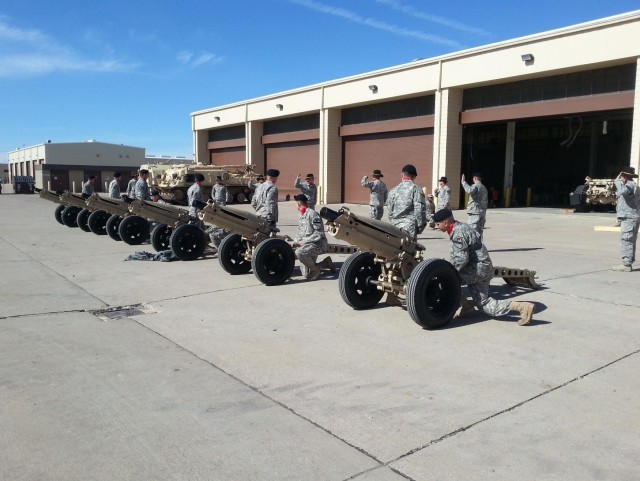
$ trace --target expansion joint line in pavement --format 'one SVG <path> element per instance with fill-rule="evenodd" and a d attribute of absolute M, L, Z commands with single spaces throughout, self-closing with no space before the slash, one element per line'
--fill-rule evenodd
<path fill-rule="evenodd" d="M 602 299 L 590 297 L 581 296 L 574 294 L 570 294 L 559 292 L 554 291 L 548 288 L 545 292 L 549 294 L 576 299 L 586 300 L 601 303 L 612 304 L 611 299 Z M 619 306 L 639 309 L 640 306 L 632 304 L 618 303 L 614 303 L 614 305 Z"/>
<path fill-rule="evenodd" d="M 389 461 L 387 464 L 393 463 L 399 460 L 456 435 L 503 414 L 514 410 L 539 398 L 547 395 L 557 390 L 565 387 L 588 376 L 619 362 L 629 357 L 639 354 L 640 350 L 636 350 L 584 374 L 570 380 L 566 382 L 507 408 L 447 434 L 424 445 L 416 448 L 399 456 L 393 460 Z"/>

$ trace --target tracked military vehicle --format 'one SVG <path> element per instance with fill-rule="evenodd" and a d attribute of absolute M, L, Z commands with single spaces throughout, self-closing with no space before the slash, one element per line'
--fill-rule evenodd
<path fill-rule="evenodd" d="M 205 201 L 211 199 L 211 191 L 217 176 L 221 176 L 228 191 L 227 203 L 242 203 L 249 202 L 254 190 L 247 184 L 255 178 L 253 171 L 254 165 L 250 164 L 218 166 L 217 165 L 192 164 L 178 164 L 170 166 L 163 172 L 161 178 L 156 187 L 163 199 L 179 205 L 187 205 L 187 192 L 195 180 L 195 174 L 199 173 L 203 175 L 205 179 L 203 183 L 203 194 Z"/>
<path fill-rule="evenodd" d="M 598 208 L 603 209 L 615 209 L 616 201 L 616 194 L 615 179 L 593 179 L 587 175 L 584 184 L 578 186 L 574 191 L 570 193 L 570 204 L 576 208 L 579 212 L 587 212 Z"/>
<path fill-rule="evenodd" d="M 140 166 L 140 170 L 145 169 L 149 171 L 149 176 L 147 180 L 150 187 L 154 187 L 158 185 L 162 178 L 164 172 L 173 166 L 168 163 L 155 163 L 153 164 L 144 164 Z"/>

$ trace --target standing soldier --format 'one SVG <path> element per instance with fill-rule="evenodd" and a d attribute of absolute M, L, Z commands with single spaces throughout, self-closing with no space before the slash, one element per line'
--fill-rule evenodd
<path fill-rule="evenodd" d="M 426 197 L 426 223 L 431 229 L 435 229 L 435 224 L 433 218 L 435 212 L 434 195 L 429 193 Z"/>
<path fill-rule="evenodd" d="M 163 200 L 160 194 L 155 188 L 150 191 L 151 201 L 155 202 L 159 204 L 166 204 L 168 203 L 164 200 Z"/>
<path fill-rule="evenodd" d="M 140 174 L 136 171 L 132 171 L 131 174 L 131 178 L 127 186 L 126 196 L 130 199 L 135 199 L 135 188 L 139 175 Z"/>
<path fill-rule="evenodd" d="M 383 176 L 382 172 L 378 169 L 374 169 L 372 175 L 374 179 L 373 181 L 368 181 L 368 176 L 364 176 L 361 181 L 361 185 L 370 190 L 370 199 L 369 203 L 370 211 L 370 217 L 377 220 L 382 219 L 384 211 L 384 206 L 387 202 L 388 192 L 386 185 L 384 182 L 380 180 Z"/>
<path fill-rule="evenodd" d="M 473 174 L 473 185 L 470 186 L 466 181 L 463 173 L 461 177 L 461 184 L 463 188 L 469 195 L 469 199 L 467 209 L 468 219 L 467 223 L 476 229 L 479 233 L 482 240 L 484 227 L 486 220 L 486 213 L 488 205 L 488 192 L 486 188 L 482 183 L 482 175 L 479 171 Z"/>
<path fill-rule="evenodd" d="M 87 198 L 91 196 L 94 192 L 94 184 L 96 177 L 95 175 L 90 175 L 88 178 L 87 182 L 84 183 L 82 189 L 82 197 L 86 199 Z"/>
<path fill-rule="evenodd" d="M 437 203 L 436 212 L 444 208 L 450 208 L 450 204 L 451 190 L 447 184 L 448 182 L 447 177 L 443 176 L 438 180 L 439 187 L 434 190 L 434 194 L 437 199 Z"/>
<path fill-rule="evenodd" d="M 139 178 L 135 185 L 135 199 L 142 200 L 151 200 L 150 191 L 147 179 L 149 175 L 149 171 L 146 169 L 141 169 L 140 171 Z"/>
<path fill-rule="evenodd" d="M 315 181 L 313 173 L 308 173 L 305 178 L 305 183 L 301 183 L 301 174 L 298 175 L 294 183 L 294 188 L 298 188 L 308 199 L 308 208 L 315 210 L 315 206 L 317 197 L 317 185 L 313 182 Z"/>
<path fill-rule="evenodd" d="M 212 187 L 212 191 L 211 196 L 214 203 L 221 206 L 225 206 L 226 204 L 228 192 L 226 187 L 223 183 L 223 180 L 221 176 L 217 176 L 215 185 Z"/>
<path fill-rule="evenodd" d="M 332 272 L 336 272 L 331 257 L 327 256 L 321 263 L 316 264 L 318 255 L 327 251 L 328 243 L 324 229 L 324 225 L 320 216 L 315 210 L 310 208 L 308 202 L 308 198 L 303 194 L 299 194 L 294 196 L 300 216 L 297 232 L 292 245 L 295 249 L 296 256 L 302 265 L 301 269 L 306 280 L 311 281 L 317 280 L 321 273 L 320 268 L 324 267 Z"/>
<path fill-rule="evenodd" d="M 189 216 L 195 217 L 198 209 L 194 206 L 195 201 L 203 201 L 202 183 L 205 179 L 203 174 L 197 172 L 194 176 L 194 182 L 187 192 L 187 197 L 189 209 Z"/>
<path fill-rule="evenodd" d="M 497 300 L 489 296 L 489 287 L 493 274 L 493 266 L 487 250 L 482 241 L 479 233 L 469 225 L 455 220 L 450 209 L 441 209 L 433 215 L 437 228 L 444 233 L 448 233 L 451 241 L 451 248 L 450 261 L 459 273 L 461 284 L 466 284 L 471 294 L 476 307 L 487 314 L 496 317 L 506 315 L 512 312 L 520 313 L 519 325 L 525 325 L 529 323 L 534 313 L 535 305 L 530 302 L 521 302 L 505 300 Z M 475 312 L 474 307 L 463 296 L 460 316 L 465 317 Z"/>
<path fill-rule="evenodd" d="M 389 211 L 388 216 L 391 223 L 409 233 L 414 240 L 417 240 L 417 235 L 423 231 L 426 225 L 426 204 L 424 195 L 422 191 L 414 182 L 417 172 L 414 166 L 409 164 L 402 167 L 402 182 L 397 186 L 392 189 L 389 193 L 387 204 Z"/>
<path fill-rule="evenodd" d="M 615 181 L 616 189 L 616 217 L 620 224 L 620 251 L 623 264 L 612 267 L 613 271 L 627 272 L 631 272 L 633 269 L 632 265 L 635 261 L 636 242 L 640 223 L 640 194 L 638 186 L 632 179 L 638 177 L 633 167 L 629 167 L 619 174 Z"/>
<path fill-rule="evenodd" d="M 121 178 L 121 172 L 114 172 L 112 180 L 109 185 L 109 197 L 115 199 L 121 199 L 121 195 L 120 186 L 119 182 Z"/>
<path fill-rule="evenodd" d="M 276 186 L 280 171 L 276 169 L 269 169 L 266 173 L 266 180 L 256 191 L 252 200 L 252 204 L 256 210 L 256 214 L 267 221 L 267 223 L 271 230 L 278 231 L 276 224 L 278 220 L 278 190 Z"/>
<path fill-rule="evenodd" d="M 256 183 L 253 182 L 250 178 L 247 184 L 250 189 L 255 190 L 260 186 L 260 185 L 264 183 L 265 179 L 263 175 L 261 174 L 256 177 Z"/>

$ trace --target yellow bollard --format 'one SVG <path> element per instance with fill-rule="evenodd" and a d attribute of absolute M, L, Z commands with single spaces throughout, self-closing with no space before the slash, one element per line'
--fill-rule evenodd
<path fill-rule="evenodd" d="M 505 189 L 504 196 L 504 207 L 506 208 L 510 207 L 511 201 L 511 189 L 512 188 L 508 187 Z"/>
<path fill-rule="evenodd" d="M 464 205 L 465 207 L 468 206 L 469 198 L 469 193 L 465 191 L 464 200 Z"/>
<path fill-rule="evenodd" d="M 50 191 L 51 191 L 51 181 L 47 181 L 47 190 Z"/>
<path fill-rule="evenodd" d="M 531 207 L 532 192 L 532 188 L 530 187 L 527 188 L 526 201 L 526 205 L 527 207 Z"/>
<path fill-rule="evenodd" d="M 76 193 L 77 192 L 76 189 L 76 183 L 74 180 L 72 183 L 72 193 Z"/>

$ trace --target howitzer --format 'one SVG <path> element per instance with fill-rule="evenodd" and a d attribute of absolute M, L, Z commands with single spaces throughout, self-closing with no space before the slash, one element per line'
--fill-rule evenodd
<path fill-rule="evenodd" d="M 65 205 L 66 207 L 60 211 L 60 219 L 65 226 L 72 227 L 79 227 L 84 231 L 89 231 L 87 223 L 91 211 L 86 204 L 86 198 L 79 194 L 68 192 L 64 192 L 59 195 L 60 203 Z"/>
<path fill-rule="evenodd" d="M 231 274 L 243 274 L 253 270 L 255 276 L 265 285 L 275 285 L 284 283 L 292 274 L 295 263 L 295 253 L 291 244 L 293 240 L 288 236 L 283 236 L 272 230 L 264 219 L 253 213 L 237 208 L 208 204 L 201 209 L 197 216 L 204 222 L 213 225 L 232 233 L 224 238 L 220 244 L 218 252 L 219 261 L 224 270 Z M 346 254 L 355 252 L 356 248 L 350 245 L 330 244 L 326 253 L 342 253 Z"/>
<path fill-rule="evenodd" d="M 126 244 L 136 245 L 141 243 L 148 238 L 148 225 L 146 220 L 129 212 L 129 208 L 128 204 L 125 200 L 115 199 L 94 193 L 87 199 L 86 203 L 89 208 L 94 210 L 89 216 L 88 223 L 91 231 L 99 235 L 106 234 L 111 238 L 117 241 L 124 240 Z M 139 230 L 139 226 L 147 224 L 146 236 L 143 230 Z M 125 218 L 128 219 L 122 231 L 123 237 L 120 229 Z"/>
<path fill-rule="evenodd" d="M 386 222 L 357 216 L 344 206 L 338 212 L 325 207 L 320 212 L 331 235 L 355 245 L 362 250 L 348 258 L 343 265 L 339 277 L 339 290 L 342 298 L 351 307 L 358 310 L 373 307 L 387 292 L 387 303 L 394 305 L 405 305 L 413 321 L 428 329 L 442 326 L 451 320 L 460 304 L 461 290 L 460 280 L 456 269 L 444 259 L 424 258 L 425 247 L 413 240 L 410 234 Z"/>
<path fill-rule="evenodd" d="M 59 204 L 57 208 L 55 209 L 54 216 L 57 222 L 64 225 L 62 218 L 62 212 L 67 206 L 66 202 L 61 199 L 62 192 L 55 192 L 45 189 L 36 189 L 40 198 Z"/>
<path fill-rule="evenodd" d="M 357 216 L 344 206 L 338 212 L 324 207 L 321 212 L 330 233 L 337 238 L 346 240 L 366 251 L 356 254 L 347 259 L 340 273 L 339 282 L 340 293 L 344 301 L 355 309 L 363 309 L 374 306 L 387 291 L 387 303 L 405 305 L 413 320 L 425 328 L 435 328 L 446 324 L 452 317 L 459 306 L 460 298 L 460 282 L 456 269 L 444 259 L 425 259 L 423 246 L 412 240 L 408 233 L 385 222 Z M 535 281 L 535 271 L 520 268 L 494 267 L 494 277 L 501 277 L 509 285 L 523 285 L 535 289 L 539 287 Z"/>
<path fill-rule="evenodd" d="M 155 224 L 152 228 L 150 236 L 151 243 L 156 251 L 171 249 L 178 258 L 185 261 L 194 260 L 203 255 L 207 245 L 207 241 L 202 222 L 198 219 L 190 216 L 187 210 L 170 204 L 139 200 L 135 200 L 129 204 L 129 211 Z M 149 225 L 139 227 L 146 228 L 147 234 L 149 230 Z"/>

